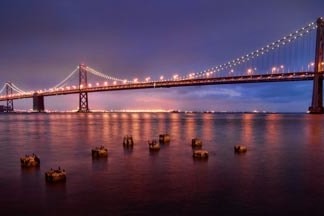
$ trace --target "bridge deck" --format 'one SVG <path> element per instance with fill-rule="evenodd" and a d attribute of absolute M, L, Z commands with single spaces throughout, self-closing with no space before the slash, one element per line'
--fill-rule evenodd
<path fill-rule="evenodd" d="M 0 97 L 0 101 L 4 101 L 8 99 L 15 99 L 32 98 L 36 94 L 39 96 L 53 96 L 58 95 L 77 94 L 81 92 L 93 92 L 108 91 L 131 90 L 137 89 L 156 88 L 165 88 L 186 86 L 207 85 L 213 85 L 243 83 L 273 82 L 301 81 L 306 80 L 312 80 L 314 77 L 314 72 L 295 72 L 293 73 L 279 73 L 273 74 L 251 75 L 242 76 L 220 77 L 207 78 L 193 79 L 175 80 L 167 81 L 157 81 L 134 83 L 102 86 L 98 86 L 79 89 L 63 89 L 49 91 L 39 92 L 31 92 L 24 94 L 16 94 L 9 96 L 4 96 Z M 323 72 L 320 73 L 323 75 Z"/>

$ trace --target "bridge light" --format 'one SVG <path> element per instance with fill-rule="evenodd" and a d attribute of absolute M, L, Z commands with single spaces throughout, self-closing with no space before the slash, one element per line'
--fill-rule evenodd
<path fill-rule="evenodd" d="M 117 83 L 117 81 L 115 81 L 114 80 L 113 85 L 116 85 Z"/>
<path fill-rule="evenodd" d="M 107 86 L 108 84 L 107 80 L 106 82 L 105 80 L 104 85 Z"/>
<path fill-rule="evenodd" d="M 272 75 L 274 73 L 276 73 L 277 69 L 276 67 L 272 67 L 271 71 Z"/>
<path fill-rule="evenodd" d="M 313 68 L 315 64 L 313 63 L 315 62 L 310 62 L 307 66 L 308 70 L 314 69 Z"/>
<path fill-rule="evenodd" d="M 144 80 L 147 82 L 150 82 L 148 81 L 152 78 L 148 77 Z"/>
<path fill-rule="evenodd" d="M 253 74 L 253 70 L 252 69 L 248 69 L 247 72 L 248 76 L 249 75 Z"/>
<path fill-rule="evenodd" d="M 76 89 L 76 86 L 74 85 L 71 87 L 74 89 Z"/>
<path fill-rule="evenodd" d="M 280 65 L 280 70 L 281 68 L 283 74 L 284 71 L 284 65 Z"/>
<path fill-rule="evenodd" d="M 92 86 L 91 82 L 90 84 L 89 82 L 88 87 L 91 88 Z"/>
<path fill-rule="evenodd" d="M 79 87 L 82 89 L 83 88 L 83 84 L 82 83 Z"/>
<path fill-rule="evenodd" d="M 173 75 L 173 79 L 176 80 L 178 77 L 177 73 L 176 75 Z"/>
<path fill-rule="evenodd" d="M 164 76 L 160 76 L 160 80 L 163 80 L 164 78 Z"/>
<path fill-rule="evenodd" d="M 100 85 L 98 81 L 96 84 L 96 86 L 99 86 Z"/>
<path fill-rule="evenodd" d="M 134 78 L 133 82 L 136 83 L 138 82 L 138 78 Z"/>
<path fill-rule="evenodd" d="M 126 84 L 127 82 L 127 80 L 125 80 L 124 79 L 123 84 Z"/>

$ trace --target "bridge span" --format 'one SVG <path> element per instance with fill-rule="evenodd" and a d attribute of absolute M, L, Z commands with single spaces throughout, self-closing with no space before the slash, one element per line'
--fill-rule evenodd
<path fill-rule="evenodd" d="M 124 84 L 108 85 L 104 85 L 82 88 L 76 88 L 71 87 L 45 91 L 32 92 L 13 94 L 6 97 L 0 98 L 0 101 L 5 101 L 8 99 L 16 99 L 33 98 L 35 95 L 40 96 L 53 96 L 73 94 L 78 94 L 81 92 L 85 92 L 89 93 L 94 92 L 110 91 L 131 90 L 139 89 L 158 88 L 184 87 L 187 86 L 213 85 L 230 84 L 269 82 L 278 82 L 297 81 L 314 80 L 314 72 L 295 72 L 293 73 L 283 73 L 273 74 L 253 75 L 240 76 L 226 77 L 219 77 L 195 79 L 176 80 L 168 81 L 155 81 L 135 83 Z M 319 72 L 323 74 L 324 72 Z"/>
<path fill-rule="evenodd" d="M 316 22 L 311 23 L 304 27 L 280 39 L 261 48 L 226 63 L 202 71 L 182 76 L 175 75 L 172 79 L 165 79 L 161 77 L 157 80 L 153 80 L 149 77 L 142 81 L 135 79 L 131 81 L 110 76 L 97 71 L 85 65 L 81 64 L 69 75 L 57 85 L 49 89 L 33 91 L 24 91 L 19 88 L 10 82 L 5 83 L 4 87 L 0 90 L 0 93 L 6 92 L 0 96 L 0 101 L 6 101 L 6 112 L 14 112 L 13 101 L 18 99 L 33 98 L 33 111 L 42 112 L 45 110 L 44 97 L 51 96 L 74 94 L 79 94 L 79 112 L 89 112 L 88 93 L 96 92 L 160 88 L 182 87 L 189 86 L 216 85 L 228 84 L 251 83 L 282 82 L 294 81 L 313 80 L 313 87 L 312 102 L 309 108 L 309 113 L 324 113 L 323 102 L 323 84 L 324 62 L 324 22 L 323 18 L 318 18 Z M 107 81 L 102 84 L 91 85 L 88 81 L 90 73 Z M 78 84 L 66 85 L 72 78 L 74 74 L 78 74 Z M 307 56 L 308 51 L 303 49 L 307 48 L 315 50 L 315 55 L 311 55 Z M 313 37 L 308 36 L 316 30 L 315 43 Z M 299 56 L 296 48 L 303 47 Z"/>

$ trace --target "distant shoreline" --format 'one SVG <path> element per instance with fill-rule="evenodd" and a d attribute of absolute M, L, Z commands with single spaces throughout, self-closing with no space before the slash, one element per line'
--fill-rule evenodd
<path fill-rule="evenodd" d="M 183 111 L 179 110 L 163 111 L 149 111 L 142 110 L 138 111 L 134 110 L 130 111 L 121 110 L 103 111 L 94 110 L 92 111 L 87 112 L 90 113 L 168 113 L 173 114 L 171 113 L 192 114 L 307 114 L 307 112 L 278 112 L 258 111 Z M 46 111 L 42 112 L 24 111 L 15 111 L 13 112 L 8 112 L 10 113 L 4 112 L 0 112 L 0 114 L 83 114 L 85 113 L 80 113 L 76 111 Z"/>

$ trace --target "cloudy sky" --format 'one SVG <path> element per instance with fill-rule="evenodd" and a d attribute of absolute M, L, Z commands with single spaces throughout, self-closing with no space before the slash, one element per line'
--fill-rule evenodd
<path fill-rule="evenodd" d="M 24 90 L 33 90 L 49 88 L 60 82 L 80 63 L 84 63 L 100 71 L 113 76 L 127 79 L 166 76 L 200 71 L 226 62 L 263 46 L 311 22 L 324 15 L 324 0 L 274 0 L 270 1 L 256 0 L 243 1 L 233 0 L 106 0 L 0 0 L 0 86 L 7 81 L 11 81 Z M 163 109 L 237 111 L 265 110 L 270 111 L 306 111 L 311 102 L 312 83 L 308 81 L 300 82 L 226 85 L 128 91 L 96 93 L 89 94 L 90 109 Z M 45 108 L 52 110 L 70 110 L 78 107 L 78 95 L 45 97 Z M 15 100 L 15 109 L 28 109 L 32 107 L 32 99 Z"/>

